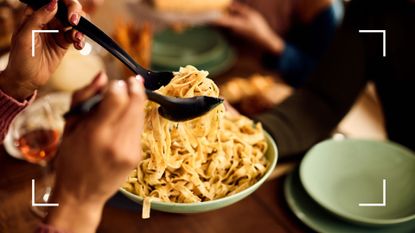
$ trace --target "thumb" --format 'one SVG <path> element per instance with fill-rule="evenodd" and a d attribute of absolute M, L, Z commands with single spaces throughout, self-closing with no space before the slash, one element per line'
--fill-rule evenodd
<path fill-rule="evenodd" d="M 38 30 L 43 29 L 46 24 L 47 24 L 53 19 L 57 12 L 58 6 L 58 0 L 51 0 L 48 4 L 37 10 L 29 17 L 27 19 L 24 28 L 25 33 L 31 33 L 33 29 L 34 30 Z"/>
<path fill-rule="evenodd" d="M 70 105 L 74 106 L 86 100 L 104 89 L 108 82 L 108 78 L 106 74 L 103 72 L 98 73 L 96 76 L 90 84 L 83 88 L 75 92 L 74 93 L 72 97 L 72 104 Z"/>
<path fill-rule="evenodd" d="M 81 102 L 86 100 L 104 89 L 108 82 L 108 78 L 106 74 L 104 72 L 100 72 L 89 85 L 73 93 L 72 99 L 71 106 L 72 107 L 80 103 Z M 66 120 L 65 131 L 67 133 L 72 131 L 76 126 L 82 118 L 82 116 L 75 116 L 67 119 L 64 120 Z"/>

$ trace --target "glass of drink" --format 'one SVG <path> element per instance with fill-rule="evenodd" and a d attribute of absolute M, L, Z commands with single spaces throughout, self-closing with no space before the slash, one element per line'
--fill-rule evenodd
<path fill-rule="evenodd" d="M 16 148 L 20 151 L 26 161 L 42 166 L 43 174 L 42 182 L 36 182 L 35 190 L 35 203 L 47 203 L 53 186 L 53 177 L 49 163 L 55 157 L 60 141 L 61 135 L 63 130 L 64 120 L 60 114 L 53 110 L 47 98 L 44 101 L 35 103 L 20 114 L 15 120 L 12 133 Z M 38 207 L 32 207 L 35 213 L 43 217 L 46 215 L 46 211 Z"/>

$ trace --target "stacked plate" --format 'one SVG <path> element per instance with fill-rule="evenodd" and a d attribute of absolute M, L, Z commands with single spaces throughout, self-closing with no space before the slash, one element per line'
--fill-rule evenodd
<path fill-rule="evenodd" d="M 409 150 L 395 143 L 348 139 L 346 140 L 331 140 L 323 142 L 317 145 L 308 152 L 301 164 L 299 171 L 295 172 L 288 177 L 285 184 L 285 194 L 289 206 L 298 218 L 315 231 L 320 232 L 347 232 L 406 233 L 415 232 L 415 154 Z"/>
<path fill-rule="evenodd" d="M 165 30 L 158 33 L 155 36 L 153 44 L 152 57 L 152 68 L 155 70 L 178 70 L 181 66 L 192 65 L 200 69 L 209 71 L 210 75 L 213 76 L 217 75 L 225 71 L 233 65 L 235 60 L 235 53 L 220 33 L 213 29 L 205 27 L 194 27 L 181 32 L 176 32 L 172 30 Z"/>

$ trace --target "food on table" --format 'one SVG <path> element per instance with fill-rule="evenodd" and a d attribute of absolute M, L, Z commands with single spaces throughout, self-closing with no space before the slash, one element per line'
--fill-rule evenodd
<path fill-rule="evenodd" d="M 139 25 L 127 22 L 120 20 L 117 24 L 114 34 L 114 38 L 127 53 L 138 63 L 145 68 L 150 68 L 151 64 L 151 54 L 153 35 L 153 30 L 150 24 L 146 23 Z M 130 70 L 120 63 L 120 65 L 124 71 L 125 75 L 128 76 L 132 74 Z"/>
<path fill-rule="evenodd" d="M 228 82 L 221 86 L 222 94 L 229 103 L 233 104 L 241 101 L 241 100 L 250 96 L 256 95 L 261 92 L 265 91 L 273 86 L 275 82 L 271 76 L 266 76 L 255 74 L 248 78 L 237 77 L 233 78 Z"/>
<path fill-rule="evenodd" d="M 223 10 L 227 8 L 231 4 L 232 0 L 211 0 L 207 1 L 195 0 L 150 0 L 151 3 L 154 4 L 155 8 L 162 11 L 171 11 L 187 13 L 200 12 L 204 11 L 219 10 Z"/>
<path fill-rule="evenodd" d="M 158 105 L 149 101 L 146 108 L 146 120 L 144 132 L 142 136 L 142 152 L 144 158 L 132 172 L 123 188 L 128 191 L 144 198 L 143 213 L 143 218 L 149 217 L 150 204 L 152 200 L 167 202 L 184 203 L 200 202 L 213 200 L 237 193 L 256 183 L 264 174 L 268 166 L 268 162 L 264 156 L 267 147 L 262 126 L 241 115 L 227 114 L 222 104 L 204 116 L 190 121 L 178 123 L 169 121 L 161 117 L 158 112 Z M 188 97 L 204 95 L 219 97 L 219 90 L 213 81 L 207 78 L 208 72 L 198 70 L 192 66 L 188 66 L 181 69 L 167 86 L 161 88 L 157 91 L 164 95 L 180 97 Z"/>
<path fill-rule="evenodd" d="M 292 94 L 292 88 L 285 84 L 277 82 L 273 77 L 259 74 L 255 74 L 247 78 L 239 77 L 230 78 L 231 80 L 223 84 L 220 88 L 222 91 L 222 96 L 231 104 L 237 107 L 238 110 L 247 115 L 252 115 L 260 113 L 281 102 Z"/>

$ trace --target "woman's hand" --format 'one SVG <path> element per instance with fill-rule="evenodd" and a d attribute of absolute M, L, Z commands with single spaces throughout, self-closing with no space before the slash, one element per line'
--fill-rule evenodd
<path fill-rule="evenodd" d="M 246 5 L 241 3 L 235 2 L 229 7 L 229 12 L 225 14 L 214 22 L 216 25 L 228 28 L 243 36 L 256 42 L 275 53 L 281 53 L 284 48 L 284 43 L 282 39 L 273 31 L 264 17 L 260 13 Z"/>
<path fill-rule="evenodd" d="M 0 81 L 0 89 L 21 102 L 31 96 L 35 90 L 46 84 L 53 72 L 55 71 L 70 45 L 73 44 L 76 49 L 82 49 L 84 46 L 84 38 L 83 34 L 69 28 L 64 28 L 61 23 L 54 19 L 58 7 L 57 0 L 51 0 L 49 4 L 34 12 L 31 8 L 27 8 L 21 24 L 17 29 L 13 36 L 9 62 L 5 71 L 1 74 Z M 68 20 L 73 25 L 78 25 L 82 12 L 82 8 L 77 0 L 61 0 L 68 6 Z M 32 30 L 59 30 L 59 33 L 54 34 L 48 33 L 35 33 L 35 57 L 32 57 Z"/>
<path fill-rule="evenodd" d="M 59 229 L 75 232 L 94 232 L 99 222 L 104 203 L 122 186 L 132 169 L 136 167 L 141 158 L 141 136 L 143 129 L 145 96 L 143 82 L 132 77 L 126 81 L 115 81 L 109 84 L 108 90 L 104 94 L 104 99 L 95 111 L 84 117 L 69 119 L 63 137 L 56 162 L 56 169 L 57 173 L 55 188 L 51 200 L 60 204 L 58 208 L 51 208 L 47 223 Z M 101 74 L 89 86 L 73 95 L 73 104 L 84 100 L 106 87 L 107 79 L 105 75 Z"/>

